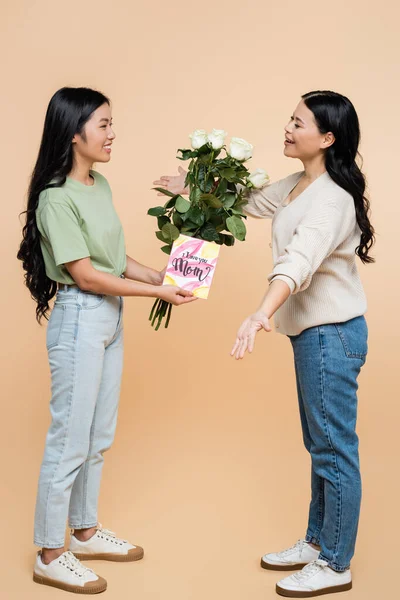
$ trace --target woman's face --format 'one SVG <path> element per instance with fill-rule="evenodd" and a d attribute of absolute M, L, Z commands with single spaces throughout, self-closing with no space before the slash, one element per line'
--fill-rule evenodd
<path fill-rule="evenodd" d="M 321 134 L 318 128 L 311 110 L 309 110 L 303 100 L 301 100 L 285 128 L 284 155 L 290 157 L 308 161 L 314 159 L 319 155 L 323 155 L 325 151 L 334 141 L 334 135 L 330 132 Z"/>
<path fill-rule="evenodd" d="M 112 128 L 112 122 L 111 109 L 109 105 L 105 103 L 93 112 L 91 117 L 85 125 L 82 134 L 76 134 L 73 139 L 73 146 L 75 155 L 86 161 L 91 163 L 98 162 L 108 162 L 111 157 L 111 145 L 116 136 Z"/>

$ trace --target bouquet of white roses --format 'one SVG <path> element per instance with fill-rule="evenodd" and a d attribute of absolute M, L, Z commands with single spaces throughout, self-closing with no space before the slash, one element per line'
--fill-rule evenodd
<path fill-rule="evenodd" d="M 153 188 L 169 197 L 164 206 L 159 206 L 149 209 L 148 214 L 157 218 L 158 229 L 156 237 L 165 244 L 160 248 L 167 254 L 171 253 L 173 243 L 181 234 L 221 245 L 232 246 L 236 240 L 244 241 L 246 236 L 245 215 L 242 210 L 247 201 L 245 197 L 245 189 L 254 187 L 259 188 L 264 186 L 269 180 L 266 170 L 258 169 L 251 174 L 244 163 L 252 157 L 253 146 L 241 138 L 232 137 L 228 151 L 225 144 L 227 133 L 223 130 L 214 129 L 209 135 L 203 130 L 195 130 L 190 136 L 192 149 L 180 149 L 178 159 L 184 161 L 190 160 L 184 186 L 189 189 L 189 199 L 184 198 L 181 194 L 175 194 L 161 187 Z M 165 326 L 168 326 L 171 311 L 171 307 L 165 300 L 157 299 L 150 314 L 151 323 L 158 329 L 164 317 L 168 314 Z"/>

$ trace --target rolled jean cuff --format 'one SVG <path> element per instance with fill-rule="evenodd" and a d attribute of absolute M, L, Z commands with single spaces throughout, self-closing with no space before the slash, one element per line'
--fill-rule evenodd
<path fill-rule="evenodd" d="M 349 569 L 350 565 L 345 566 L 339 565 L 333 561 L 330 560 L 321 553 L 320 554 L 317 559 L 323 560 L 327 562 L 329 567 L 338 572 L 343 572 Z"/>
<path fill-rule="evenodd" d="M 98 526 L 98 522 L 96 521 L 97 522 L 78 524 L 80 525 L 74 525 L 70 523 L 69 522 L 69 527 L 75 530 L 92 528 Z"/>
<path fill-rule="evenodd" d="M 306 542 L 315 544 L 316 545 L 320 545 L 320 540 L 315 537 L 311 535 L 307 534 L 306 533 L 305 540 Z"/>
<path fill-rule="evenodd" d="M 34 541 L 34 545 L 41 548 L 55 549 L 62 548 L 65 546 L 65 540 L 64 540 L 60 543 L 42 543 L 35 539 Z"/>

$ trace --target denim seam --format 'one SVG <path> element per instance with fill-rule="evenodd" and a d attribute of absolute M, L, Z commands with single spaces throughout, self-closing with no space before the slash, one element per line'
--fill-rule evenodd
<path fill-rule="evenodd" d="M 62 328 L 64 322 L 65 316 L 65 305 L 62 305 L 62 317 L 60 325 L 58 330 L 57 337 L 56 341 L 49 345 L 47 345 L 47 350 L 49 350 L 57 346 L 58 346 L 61 334 Z M 53 309 L 54 311 L 54 306 Z"/>
<path fill-rule="evenodd" d="M 341 482 L 340 473 L 337 462 L 336 452 L 333 446 L 329 430 L 329 425 L 326 413 L 324 394 L 325 392 L 325 382 L 324 351 L 324 342 L 323 338 L 324 332 L 323 327 L 319 327 L 319 337 L 321 352 L 321 375 L 320 379 L 321 387 L 321 393 L 322 413 L 327 437 L 332 453 L 333 462 L 337 473 L 338 489 L 338 496 L 337 517 L 335 542 L 334 546 L 333 557 L 331 561 L 333 565 L 338 552 L 338 547 L 341 528 L 342 514 Z"/>
<path fill-rule="evenodd" d="M 68 435 L 68 428 L 67 428 L 63 439 L 63 443 L 62 450 L 59 461 L 57 463 L 54 470 L 53 475 L 49 483 L 47 496 L 46 501 L 45 517 L 44 532 L 45 532 L 44 539 L 48 539 L 48 508 L 51 490 L 52 485 L 64 455 L 66 446 L 66 442 Z M 72 384 L 68 408 L 68 425 L 70 424 L 70 420 L 72 409 L 72 405 L 76 382 L 76 363 L 77 343 L 74 344 L 73 363 L 72 367 L 73 371 Z M 80 311 L 78 306 L 77 319 L 76 318 L 77 323 L 75 327 L 75 333 L 74 340 L 76 340 L 77 334 L 77 330 L 79 321 Z M 51 547 L 50 545 L 45 547 Z M 64 539 L 63 541 L 62 546 L 64 543 Z"/>
<path fill-rule="evenodd" d="M 341 572 L 343 572 L 347 570 L 350 566 L 351 565 L 344 566 L 337 564 L 334 560 L 330 560 L 321 552 L 318 557 L 318 558 L 327 562 L 330 567 L 336 571 Z"/>
<path fill-rule="evenodd" d="M 324 513 L 323 509 L 324 507 L 323 493 L 324 489 L 324 483 L 323 479 L 319 476 L 319 494 L 318 509 L 317 526 L 313 537 L 319 544 L 319 539 L 323 523 L 323 519 Z"/>
<path fill-rule="evenodd" d="M 90 438 L 88 454 L 87 458 L 84 465 L 83 489 L 82 498 L 82 508 L 81 510 L 82 520 L 85 521 L 87 512 L 86 513 L 87 503 L 87 493 L 89 470 L 89 462 L 93 446 L 94 435 L 96 415 L 96 410 L 95 408 L 90 434 Z"/>

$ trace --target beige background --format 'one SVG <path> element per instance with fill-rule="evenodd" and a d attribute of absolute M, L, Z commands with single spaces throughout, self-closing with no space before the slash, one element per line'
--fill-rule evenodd
<path fill-rule="evenodd" d="M 265 167 L 275 180 L 302 167 L 283 156 L 283 127 L 303 92 L 327 87 L 350 96 L 362 123 L 362 152 L 372 200 L 372 221 L 378 232 L 374 266 L 359 266 L 368 298 L 369 356 L 359 380 L 359 431 L 364 490 L 358 545 L 353 564 L 353 599 L 395 597 L 393 576 L 398 563 L 398 444 L 399 400 L 397 381 L 399 359 L 398 270 L 399 57 L 398 28 L 399 11 L 394 0 L 369 5 L 359 1 L 320 2 L 210 1 L 199 2 L 171 0 L 167 3 L 20 0 L 2 3 L 0 16 L 2 69 L 1 120 L 2 214 L 1 252 L 2 260 L 2 417 L 0 438 L 2 462 L 2 598 L 63 598 L 61 591 L 34 585 L 30 578 L 35 549 L 31 542 L 36 483 L 49 419 L 49 372 L 45 347 L 45 328 L 35 324 L 34 304 L 23 285 L 21 267 L 15 257 L 20 239 L 19 213 L 24 207 L 26 189 L 37 152 L 46 108 L 51 95 L 63 85 L 96 87 L 111 97 L 117 137 L 111 163 L 97 167 L 108 177 L 126 234 L 128 254 L 159 269 L 165 264 L 147 208 L 160 203 L 151 188 L 153 179 L 177 169 L 176 148 L 188 146 L 188 134 L 195 128 L 222 128 L 255 144 L 253 167 Z M 97 571 L 109 580 L 108 598 L 137 598 L 142 600 L 265 599 L 275 597 L 274 584 L 282 575 L 259 569 L 259 555 L 291 545 L 304 533 L 309 499 L 309 458 L 302 446 L 291 348 L 288 338 L 276 333 L 259 335 L 255 353 L 238 364 L 228 356 L 239 322 L 257 307 L 272 266 L 269 221 L 249 221 L 247 242 L 222 251 L 210 299 L 174 311 L 170 329 L 154 333 L 147 321 L 151 300 L 127 299 L 125 316 L 126 354 L 117 438 L 106 458 L 100 508 L 101 523 L 145 547 L 146 558 L 138 564 L 96 563 Z"/>

